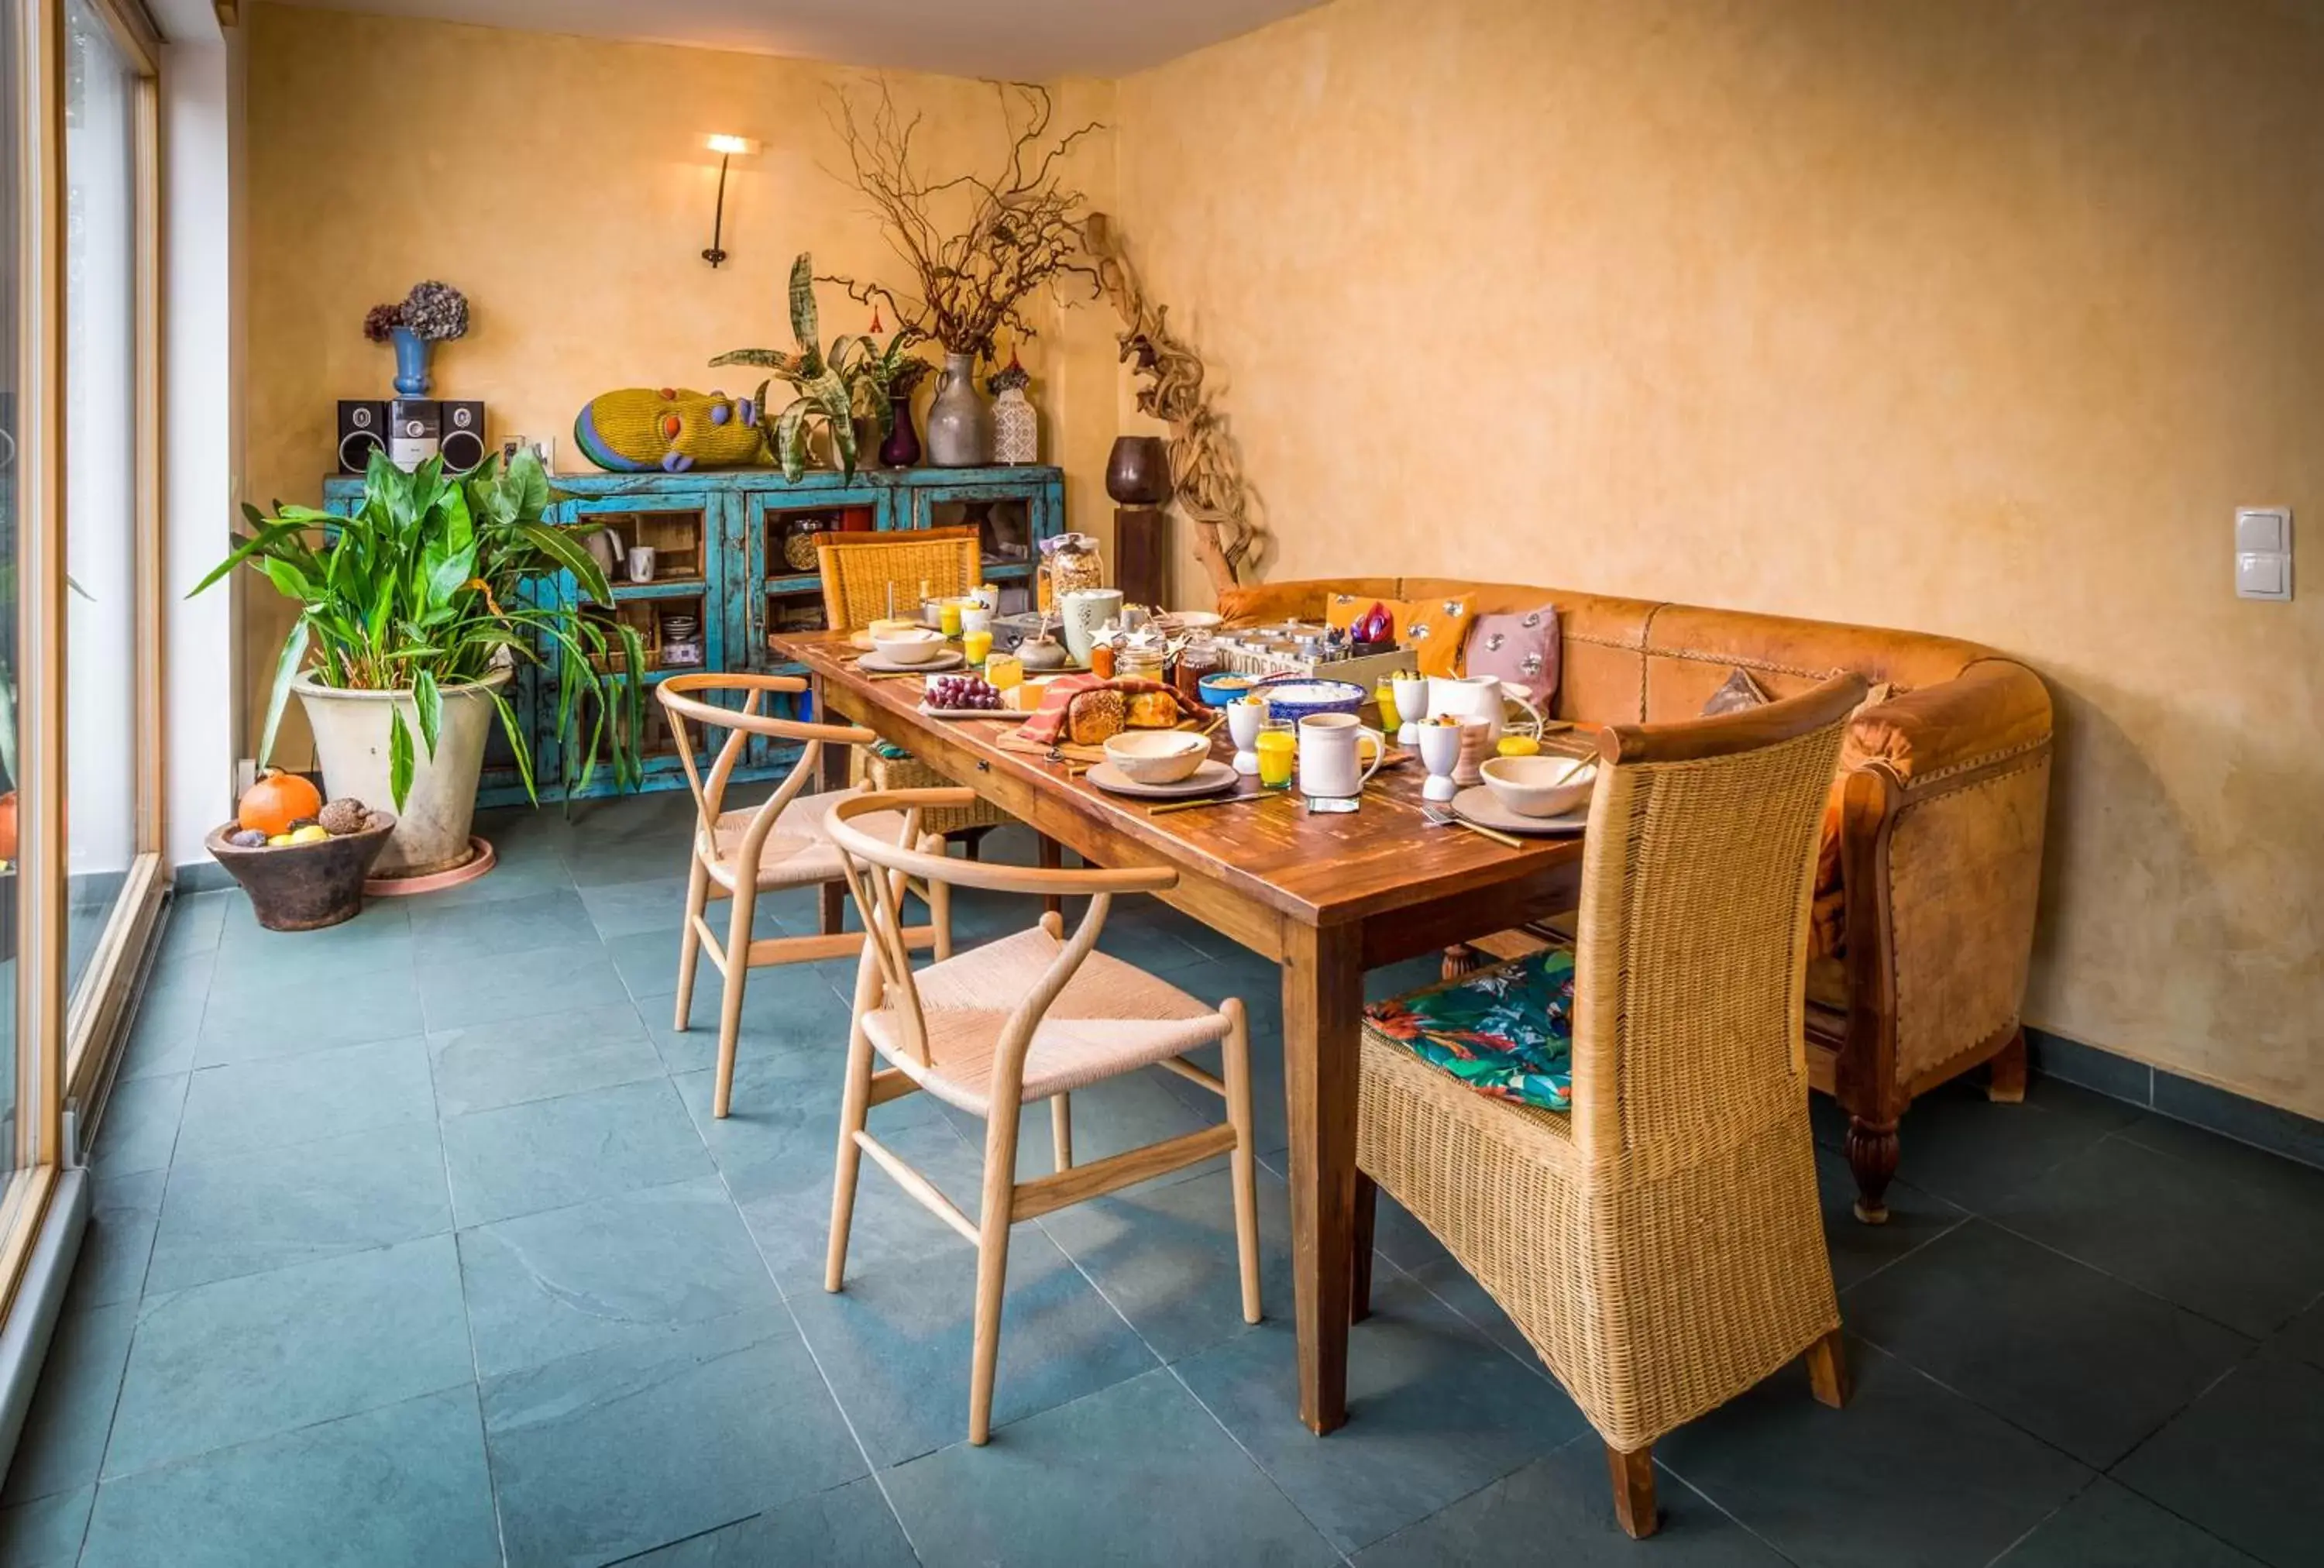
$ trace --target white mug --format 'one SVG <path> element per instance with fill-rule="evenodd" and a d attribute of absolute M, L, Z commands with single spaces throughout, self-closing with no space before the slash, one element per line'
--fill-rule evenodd
<path fill-rule="evenodd" d="M 653 580 L 656 562 L 656 549 L 650 546 L 635 546 L 627 550 L 627 567 L 630 580 L 634 583 L 647 583 Z"/>
<path fill-rule="evenodd" d="M 1344 714 L 1323 714 L 1302 717 L 1298 728 L 1298 787 L 1303 795 L 1324 798 L 1355 797 L 1386 758 L 1387 743 L 1379 732 L 1362 725 L 1356 717 Z M 1359 767 L 1360 743 L 1367 739 L 1373 744 L 1374 753 L 1369 766 Z"/>
<path fill-rule="evenodd" d="M 1057 600 L 1065 641 L 1076 664 L 1088 665 L 1096 633 L 1110 622 L 1119 617 L 1123 604 L 1123 594 L 1117 588 L 1091 588 L 1068 591 Z"/>

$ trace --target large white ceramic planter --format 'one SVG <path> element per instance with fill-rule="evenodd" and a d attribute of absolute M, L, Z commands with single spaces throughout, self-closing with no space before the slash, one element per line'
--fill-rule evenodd
<path fill-rule="evenodd" d="M 374 810 L 394 810 L 390 778 L 389 752 L 392 712 L 400 707 L 414 739 L 414 780 L 393 832 L 371 872 L 374 878 L 419 876 L 457 867 L 469 858 L 469 840 L 485 741 L 497 716 L 490 694 L 512 679 L 511 672 L 502 669 L 481 682 L 443 689 L 438 744 L 432 760 L 420 742 L 416 709 L 410 691 L 351 690 L 323 687 L 303 674 L 294 683 L 314 733 L 327 798 L 357 797 Z"/>

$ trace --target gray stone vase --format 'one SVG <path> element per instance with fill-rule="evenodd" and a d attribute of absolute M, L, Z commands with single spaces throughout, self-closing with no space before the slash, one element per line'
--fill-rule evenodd
<path fill-rule="evenodd" d="M 948 354 L 926 420 L 927 461 L 934 466 L 964 467 L 987 466 L 992 462 L 995 434 L 992 410 L 974 387 L 974 357 L 970 354 Z"/>

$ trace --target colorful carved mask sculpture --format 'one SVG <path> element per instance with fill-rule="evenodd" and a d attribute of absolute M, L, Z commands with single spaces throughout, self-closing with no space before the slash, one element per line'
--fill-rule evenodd
<path fill-rule="evenodd" d="M 730 399 L 721 392 L 700 392 L 689 390 L 628 388 L 594 397 L 576 418 L 574 433 L 576 446 L 593 464 L 611 471 L 683 473 L 694 468 L 720 468 L 755 466 L 767 461 L 759 409 L 750 397 Z"/>

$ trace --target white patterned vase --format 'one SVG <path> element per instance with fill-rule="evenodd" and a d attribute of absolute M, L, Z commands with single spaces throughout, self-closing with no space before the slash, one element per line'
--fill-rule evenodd
<path fill-rule="evenodd" d="M 1038 418 L 1037 410 L 1026 397 L 1023 388 L 1012 387 L 999 393 L 992 407 L 995 461 L 1002 465 L 1031 465 L 1038 462 Z"/>

